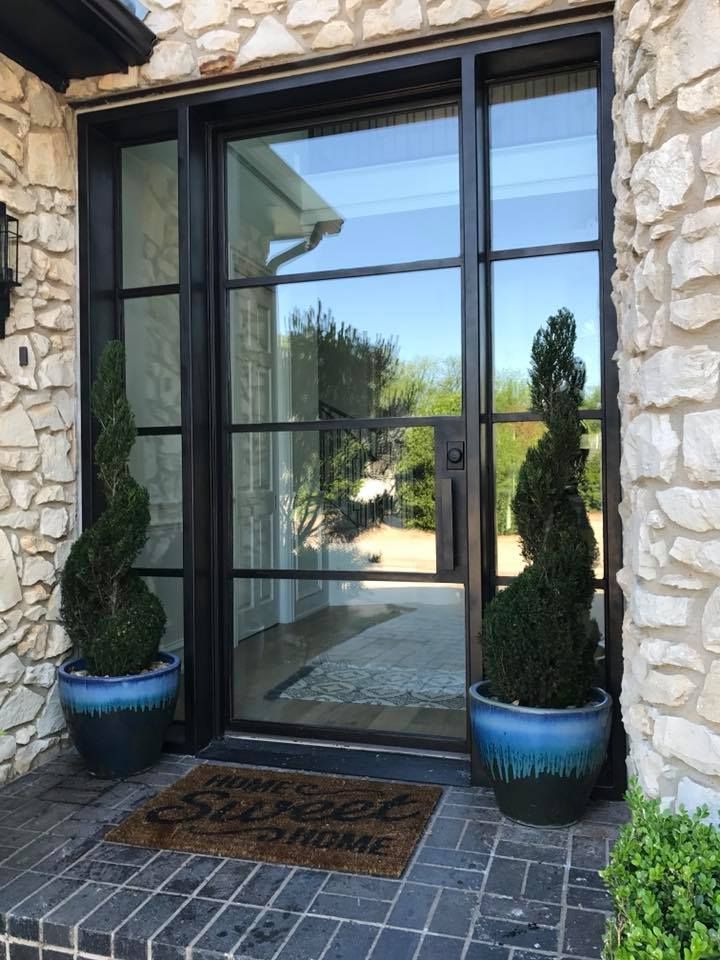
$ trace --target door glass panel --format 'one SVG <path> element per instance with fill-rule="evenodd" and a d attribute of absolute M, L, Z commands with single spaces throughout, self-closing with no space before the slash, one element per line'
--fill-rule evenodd
<path fill-rule="evenodd" d="M 231 278 L 276 275 L 459 256 L 459 210 L 458 107 L 450 104 L 328 123 L 280 134 L 230 141 L 226 146 L 228 274 Z"/>
<path fill-rule="evenodd" d="M 182 465 L 181 439 L 179 435 L 163 436 L 138 436 L 132 449 L 129 466 L 132 476 L 148 490 L 150 502 L 150 522 L 148 542 L 135 563 L 137 567 L 167 568 L 181 568 L 183 564 L 182 525 Z"/>
<path fill-rule="evenodd" d="M 449 269 L 239 289 L 229 292 L 233 423 L 256 423 L 417 415 L 458 414 L 462 411 L 460 270 Z"/>
<path fill-rule="evenodd" d="M 519 472 L 529 448 L 535 445 L 546 429 L 542 423 L 525 421 L 495 424 L 495 509 L 496 531 L 496 571 L 498 576 L 516 576 L 526 565 L 521 552 L 521 544 L 512 509 L 512 503 L 517 487 Z M 602 578 L 604 569 L 603 552 L 603 526 L 601 481 L 602 467 L 601 426 L 599 421 L 585 421 L 586 432 L 582 441 L 583 448 L 587 450 L 585 477 L 580 491 L 598 546 L 599 555 L 596 567 L 596 577 Z"/>
<path fill-rule="evenodd" d="M 605 591 L 597 590 L 594 596 L 591 609 L 591 617 L 597 624 L 599 636 L 598 646 L 595 655 L 595 684 L 605 689 L 609 689 L 609 681 L 608 642 L 606 634 L 605 601 Z"/>
<path fill-rule="evenodd" d="M 431 426 L 405 428 L 237 433 L 233 435 L 234 497 L 233 501 L 234 565 L 236 569 L 362 570 L 435 573 L 436 567 L 435 504 L 435 432 Z"/>
<path fill-rule="evenodd" d="M 184 621 L 183 598 L 183 579 L 179 577 L 144 577 L 145 582 L 161 601 L 167 618 L 165 633 L 160 645 L 160 650 L 180 656 L 181 664 L 180 684 L 175 715 L 175 719 L 180 721 L 185 719 L 184 663 Z"/>
<path fill-rule="evenodd" d="M 121 152 L 122 186 L 122 233 L 123 285 L 126 289 L 178 282 L 178 187 L 177 142 L 173 140 L 123 148 Z"/>
<path fill-rule="evenodd" d="M 533 338 L 540 327 L 561 308 L 568 308 L 574 315 L 577 328 L 576 353 L 585 362 L 587 373 L 584 406 L 592 409 L 601 407 L 600 386 L 600 334 L 598 256 L 594 251 L 554 256 L 547 256 L 496 261 L 492 266 L 494 371 L 494 403 L 496 412 L 526 410 L 530 407 L 528 374 Z"/>
<path fill-rule="evenodd" d="M 181 421 L 181 384 L 179 312 L 177 295 L 124 300 L 123 306 L 124 334 L 126 353 L 126 392 L 134 413 L 137 427 L 179 426 Z"/>
<path fill-rule="evenodd" d="M 464 591 L 462 585 L 376 581 L 316 581 L 268 580 L 258 578 L 235 580 L 235 614 L 233 640 L 233 718 L 317 727 L 465 739 L 465 654 Z"/>
<path fill-rule="evenodd" d="M 491 209 L 492 247 L 497 250 L 597 239 L 598 231 L 597 120 L 597 80 L 594 68 L 554 75 L 518 80 L 490 86 L 489 97 Z"/>

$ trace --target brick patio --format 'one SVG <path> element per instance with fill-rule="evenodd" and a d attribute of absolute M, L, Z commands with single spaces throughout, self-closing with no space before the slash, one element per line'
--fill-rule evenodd
<path fill-rule="evenodd" d="M 74 754 L 68 754 L 0 790 L 0 957 L 6 960 L 66 960 L 70 957 L 111 957 L 125 960 L 217 960 L 221 957 L 266 960 L 547 960 L 551 958 L 598 958 L 608 899 L 597 873 L 627 811 L 622 803 L 594 803 L 583 822 L 571 829 L 556 831 L 521 828 L 502 819 L 487 789 L 448 787 L 402 879 L 391 880 L 104 843 L 104 832 L 150 795 L 185 773 L 197 760 L 169 756 L 153 770 L 121 783 L 89 778 Z"/>

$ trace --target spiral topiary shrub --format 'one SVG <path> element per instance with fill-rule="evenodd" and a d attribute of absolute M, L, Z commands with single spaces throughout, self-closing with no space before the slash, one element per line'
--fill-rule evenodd
<path fill-rule="evenodd" d="M 547 429 L 535 447 L 529 449 L 519 474 L 513 508 L 527 568 L 487 606 L 482 634 L 485 669 L 492 695 L 505 702 L 532 707 L 559 708 L 583 705 L 588 701 L 593 679 L 595 651 L 600 634 L 590 614 L 594 591 L 594 568 L 597 558 L 597 544 L 578 488 L 584 476 L 585 452 L 580 445 L 584 430 L 579 411 L 585 383 L 585 364 L 574 355 L 576 327 L 572 312 L 561 308 L 534 337 L 531 358 L 531 407 L 542 416 Z"/>
<path fill-rule="evenodd" d="M 123 343 L 111 341 L 104 350 L 92 394 L 92 410 L 101 427 L 95 449 L 95 463 L 105 500 L 105 509 L 95 522 L 83 532 L 73 545 L 61 576 L 61 618 L 70 638 L 84 660 L 84 665 L 89 674 L 100 676 L 121 676 L 139 673 L 150 668 L 157 655 L 166 622 L 165 612 L 159 600 L 131 567 L 146 542 L 150 518 L 148 492 L 129 474 L 128 461 L 136 436 L 134 416 L 125 395 L 124 380 L 125 359 Z"/>

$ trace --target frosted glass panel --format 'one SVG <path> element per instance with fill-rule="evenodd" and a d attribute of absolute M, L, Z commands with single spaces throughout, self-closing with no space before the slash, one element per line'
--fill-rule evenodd
<path fill-rule="evenodd" d="M 126 351 L 126 387 L 127 395 L 133 409 L 138 427 L 179 426 L 181 421 L 181 375 L 179 309 L 177 295 L 124 300 L 123 306 L 125 347 Z"/>
<path fill-rule="evenodd" d="M 130 458 L 130 471 L 134 478 L 146 487 L 149 493 L 151 518 L 148 541 L 136 563 L 137 567 L 164 568 L 181 568 L 183 563 L 182 526 L 182 467 L 181 436 L 172 435 L 168 436 L 141 436 L 136 439 Z"/>
<path fill-rule="evenodd" d="M 122 184 L 122 230 L 123 286 L 127 288 L 173 283 L 178 281 L 178 192 L 177 141 L 171 140 L 162 142 L 123 148 L 121 152 Z"/>

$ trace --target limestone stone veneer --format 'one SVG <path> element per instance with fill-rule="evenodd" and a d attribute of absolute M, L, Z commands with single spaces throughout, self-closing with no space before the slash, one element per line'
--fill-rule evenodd
<path fill-rule="evenodd" d="M 500 25 L 534 13 L 565 11 L 573 15 L 591 0 L 205 0 L 203 0 L 143 0 L 151 12 L 145 21 L 159 39 L 149 63 L 128 72 L 72 82 L 67 94 L 70 99 L 94 97 L 99 94 L 212 76 L 222 77 L 271 64 L 310 65 L 313 59 L 332 53 L 350 53 L 394 41 L 416 39 L 482 25 Z"/>
<path fill-rule="evenodd" d="M 57 695 L 55 668 L 70 648 L 67 637 L 59 622 L 57 574 L 64 561 L 75 526 L 76 461 L 75 456 L 76 379 L 75 352 L 75 138 L 72 111 L 52 89 L 7 59 L 0 57 L 0 198 L 20 220 L 21 238 L 19 276 L 23 284 L 12 293 L 12 310 L 0 348 L 0 783 L 27 771 L 39 758 L 51 756 L 63 737 L 63 718 Z M 27 364 L 21 364 L 20 350 L 27 350 Z"/>
<path fill-rule="evenodd" d="M 623 714 L 630 741 L 630 764 L 648 793 L 692 805 L 707 800 L 717 809 L 720 780 L 720 400 L 717 393 L 720 362 L 720 48 L 720 4 L 715 0 L 619 0 L 616 10 L 614 121 L 617 155 L 613 186 L 617 199 L 615 237 L 617 264 L 613 287 L 619 325 L 620 406 L 623 424 L 622 481 L 623 485 L 624 565 L 618 577 L 625 594 Z"/>

